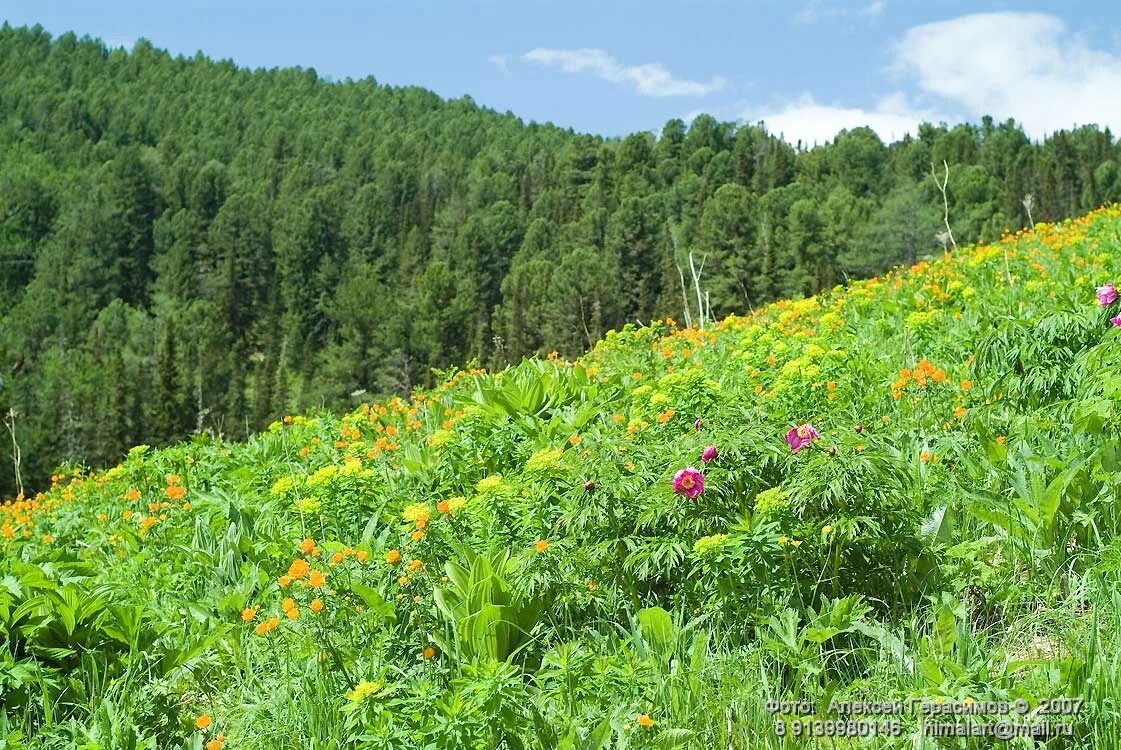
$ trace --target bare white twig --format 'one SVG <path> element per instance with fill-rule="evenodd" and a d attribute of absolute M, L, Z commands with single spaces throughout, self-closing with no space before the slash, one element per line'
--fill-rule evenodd
<path fill-rule="evenodd" d="M 948 198 L 947 191 L 949 175 L 948 163 L 943 159 L 944 171 L 944 176 L 940 181 L 936 173 L 933 161 L 931 165 L 932 176 L 936 185 L 942 194 L 944 206 L 944 222 L 946 229 L 946 235 L 954 249 L 958 249 L 954 238 L 948 217 Z"/>
<path fill-rule="evenodd" d="M 17 491 L 17 497 L 22 498 L 24 494 L 21 475 L 21 451 L 16 437 L 15 426 L 17 414 L 14 408 L 10 408 L 5 416 L 5 424 L 10 434 L 12 443 L 12 458 Z"/>

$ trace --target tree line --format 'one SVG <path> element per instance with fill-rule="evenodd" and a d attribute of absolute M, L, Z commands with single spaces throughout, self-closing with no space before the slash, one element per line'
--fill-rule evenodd
<path fill-rule="evenodd" d="M 231 62 L 171 55 L 142 40 L 130 51 L 108 48 L 98 40 L 5 25 L 0 30 L 0 362 L 0 409 L 13 413 L 25 484 L 39 487 L 59 462 L 110 463 L 136 443 L 162 444 L 202 430 L 240 439 L 290 409 L 333 406 L 432 382 L 435 369 L 472 362 L 492 368 L 532 353 L 577 354 L 624 322 L 682 316 L 690 253 L 705 264 L 701 283 L 714 316 L 743 312 L 774 298 L 802 296 L 942 250 L 942 202 L 930 166 L 949 164 L 949 223 L 958 242 L 985 241 L 1034 221 L 1054 221 L 1121 198 L 1121 155 L 1110 131 L 1090 125 L 1031 141 L 1015 122 L 921 126 L 916 136 L 885 144 L 868 127 L 844 131 L 826 146 L 791 145 L 759 124 L 671 120 L 660 131 L 609 139 L 535 123 L 417 88 L 380 86 L 373 78 L 327 82 L 310 69 L 243 69 Z M 0 493 L 11 494 L 16 484 L 11 460 L 0 461 Z"/>

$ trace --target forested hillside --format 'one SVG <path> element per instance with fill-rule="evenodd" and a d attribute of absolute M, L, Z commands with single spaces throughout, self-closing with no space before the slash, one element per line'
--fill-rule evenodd
<path fill-rule="evenodd" d="M 624 322 L 682 315 L 681 277 L 689 251 L 705 262 L 702 282 L 716 316 L 748 310 L 776 297 L 800 297 L 941 250 L 942 200 L 930 175 L 931 163 L 949 163 L 949 217 L 958 243 L 990 239 L 1030 223 L 1023 199 L 1031 194 L 1031 221 L 1055 220 L 1121 197 L 1118 148 L 1109 132 L 1087 127 L 1033 144 L 1014 123 L 923 127 L 918 137 L 884 145 L 870 129 L 847 131 L 831 145 L 805 150 L 786 143 L 757 126 L 738 126 L 701 115 L 690 124 L 671 119 L 660 132 L 606 139 L 536 124 L 418 89 L 380 86 L 374 80 L 327 82 L 305 69 L 244 70 L 229 61 L 174 57 L 140 41 L 131 52 L 108 49 L 98 41 L 5 25 L 0 31 L 0 319 L 0 408 L 14 411 L 24 483 L 34 489 L 60 461 L 109 464 L 137 443 L 161 444 L 198 430 L 241 438 L 287 409 L 354 403 L 355 393 L 399 393 L 434 380 L 432 369 L 470 362 L 496 366 L 536 351 L 575 355 Z M 0 467 L 0 493 L 17 487 L 11 460 Z"/>

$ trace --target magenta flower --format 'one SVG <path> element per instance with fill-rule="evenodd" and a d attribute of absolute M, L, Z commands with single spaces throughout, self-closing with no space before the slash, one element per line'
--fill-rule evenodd
<path fill-rule="evenodd" d="M 1104 307 L 1113 304 L 1118 298 L 1118 292 L 1113 283 L 1108 283 L 1096 289 L 1098 305 Z"/>
<path fill-rule="evenodd" d="M 696 431 L 700 431 L 702 428 L 704 423 L 702 418 L 698 417 L 694 423 L 694 427 Z"/>
<path fill-rule="evenodd" d="M 717 458 L 718 454 L 716 446 L 712 445 L 707 445 L 702 451 L 700 458 L 706 464 Z"/>
<path fill-rule="evenodd" d="M 790 448 L 792 453 L 796 453 L 803 448 L 811 444 L 813 440 L 820 436 L 810 423 L 806 423 L 792 428 L 786 434 L 785 438 Z"/>
<path fill-rule="evenodd" d="M 693 499 L 700 495 L 704 487 L 704 478 L 702 473 L 697 469 L 691 466 L 680 470 L 676 473 L 673 479 L 673 486 L 674 492 L 684 495 L 690 499 Z"/>
<path fill-rule="evenodd" d="M 1121 314 L 1110 319 L 1111 324 L 1116 327 L 1121 327 Z"/>

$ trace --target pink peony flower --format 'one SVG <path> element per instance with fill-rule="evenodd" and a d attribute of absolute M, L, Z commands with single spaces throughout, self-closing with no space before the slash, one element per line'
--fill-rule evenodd
<path fill-rule="evenodd" d="M 718 454 L 716 446 L 712 445 L 707 445 L 702 451 L 700 458 L 705 464 L 717 458 Z"/>
<path fill-rule="evenodd" d="M 1096 289 L 1098 305 L 1104 307 L 1113 304 L 1118 298 L 1118 292 L 1113 283 L 1108 283 Z"/>
<path fill-rule="evenodd" d="M 694 427 L 696 431 L 700 431 L 702 428 L 704 423 L 702 418 L 698 417 L 694 423 Z"/>
<path fill-rule="evenodd" d="M 1110 319 L 1111 324 L 1116 327 L 1121 327 L 1121 314 Z"/>
<path fill-rule="evenodd" d="M 676 493 L 682 494 L 691 499 L 693 499 L 700 495 L 704 487 L 704 478 L 702 473 L 697 469 L 691 466 L 680 470 L 676 473 L 673 479 L 673 488 Z"/>
<path fill-rule="evenodd" d="M 796 453 L 803 448 L 811 444 L 813 440 L 820 436 L 810 423 L 805 424 L 791 428 L 786 434 L 785 438 L 790 448 L 792 453 Z"/>

